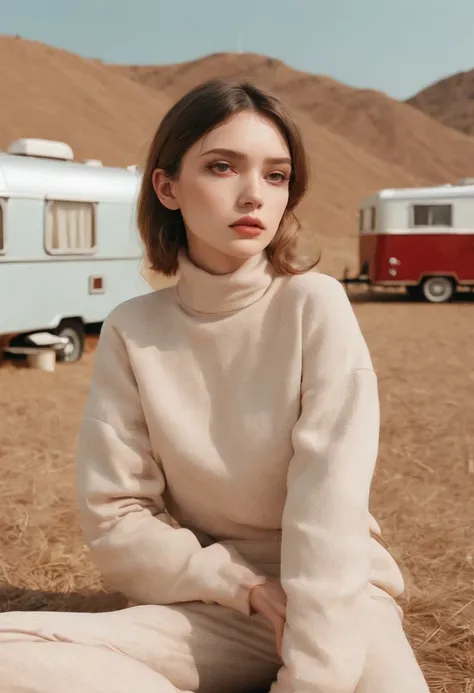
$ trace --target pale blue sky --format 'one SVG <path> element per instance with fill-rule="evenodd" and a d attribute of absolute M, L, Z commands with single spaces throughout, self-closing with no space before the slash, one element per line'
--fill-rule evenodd
<path fill-rule="evenodd" d="M 306 0 L 2 0 L 0 12 L 0 33 L 17 34 L 87 56 L 120 63 L 159 64 L 193 59 L 212 52 L 238 50 L 240 34 L 242 49 L 280 58 L 291 66 L 315 73 L 328 75 L 354 86 L 379 89 L 397 98 L 406 98 L 433 81 L 458 71 L 474 68 L 474 0 Z"/>

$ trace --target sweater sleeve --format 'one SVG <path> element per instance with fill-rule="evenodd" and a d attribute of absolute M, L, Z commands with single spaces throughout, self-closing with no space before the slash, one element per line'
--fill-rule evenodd
<path fill-rule="evenodd" d="M 79 437 L 76 468 L 79 512 L 82 531 L 94 561 L 106 582 L 137 603 L 166 604 L 190 601 L 214 602 L 234 609 L 246 615 L 250 615 L 249 593 L 251 587 L 264 582 L 264 577 L 257 574 L 232 547 L 224 542 L 202 547 L 194 533 L 184 528 L 177 528 L 166 511 L 163 498 L 166 482 L 160 462 L 153 454 L 138 386 L 128 356 L 126 344 L 114 321 L 114 311 L 103 325 L 97 350 L 93 376 Z"/>
<path fill-rule="evenodd" d="M 293 456 L 289 467 L 287 496 L 282 523 L 282 585 L 287 595 L 287 615 L 282 654 L 284 664 L 271 693 L 354 693 L 365 663 L 366 643 L 364 625 L 370 567 L 369 494 L 378 450 L 379 428 L 379 407 L 377 383 L 368 350 L 345 292 L 336 280 L 320 277 L 323 289 L 310 299 L 303 321 L 303 367 L 301 412 L 293 433 Z"/>

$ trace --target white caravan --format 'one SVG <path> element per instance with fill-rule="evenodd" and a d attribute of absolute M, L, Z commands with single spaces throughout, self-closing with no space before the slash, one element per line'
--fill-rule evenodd
<path fill-rule="evenodd" d="M 23 139 L 12 142 L 6 152 L 0 152 L 0 350 L 34 343 L 34 333 L 42 333 L 36 343 L 44 343 L 45 333 L 66 345 L 59 353 L 59 359 L 70 362 L 77 361 L 83 353 L 85 328 L 89 323 L 101 323 L 112 309 L 122 301 L 151 290 L 139 274 L 143 252 L 135 222 L 136 202 L 141 176 L 134 165 L 128 168 L 108 167 L 95 159 L 76 163 L 71 149 L 66 143 L 37 139 Z"/>

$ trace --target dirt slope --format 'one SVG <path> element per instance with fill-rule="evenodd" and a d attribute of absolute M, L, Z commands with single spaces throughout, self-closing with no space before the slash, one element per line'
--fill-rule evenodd
<path fill-rule="evenodd" d="M 314 75 L 292 69 L 280 61 L 255 54 L 214 54 L 195 61 L 167 66 L 113 66 L 115 70 L 155 89 L 176 97 L 202 80 L 216 76 L 247 77 L 273 90 L 296 108 L 310 116 L 314 122 L 324 126 L 384 161 L 404 168 L 407 172 L 428 182 L 443 183 L 474 174 L 474 141 L 442 125 L 408 104 L 397 101 L 377 91 L 354 89 L 327 77 Z"/>
<path fill-rule="evenodd" d="M 357 209 L 362 198 L 380 188 L 434 182 L 445 182 L 474 174 L 474 140 L 439 124 L 412 107 L 378 93 L 353 89 L 328 78 L 296 71 L 277 60 L 253 54 L 220 54 L 173 66 L 129 67 L 108 65 L 38 43 L 0 35 L 0 83 L 4 106 L 0 112 L 0 148 L 16 137 L 41 137 L 65 140 L 73 147 L 77 158 L 101 158 L 105 163 L 123 165 L 142 162 L 152 133 L 167 108 L 180 94 L 204 79 L 219 75 L 246 76 L 280 94 L 292 107 L 301 125 L 310 156 L 313 176 L 310 193 L 301 210 L 311 244 L 324 236 L 323 269 L 339 274 L 346 263 L 355 258 Z"/>
<path fill-rule="evenodd" d="M 0 87 L 8 107 L 0 111 L 0 147 L 17 137 L 42 137 L 65 140 L 73 147 L 77 158 L 101 158 L 105 163 L 123 165 L 142 161 L 151 135 L 157 123 L 180 91 L 169 84 L 155 84 L 153 89 L 129 78 L 133 70 L 115 69 L 98 61 L 84 59 L 73 54 L 37 43 L 11 37 L 0 37 L 0 60 L 3 68 L 0 75 Z M 295 108 L 295 114 L 301 125 L 310 155 L 313 173 L 313 181 L 310 193 L 301 210 L 303 218 L 307 222 L 311 244 L 315 235 L 324 237 L 324 269 L 340 273 L 355 251 L 357 208 L 362 197 L 382 187 L 416 183 L 417 179 L 399 167 L 383 161 L 361 147 L 318 124 L 308 113 Z M 199 63 L 178 68 L 182 77 L 181 90 L 209 75 L 211 70 L 203 70 Z M 260 65 L 261 59 L 252 55 L 241 57 L 251 67 Z M 219 61 L 211 61 L 216 70 L 221 70 Z"/>
<path fill-rule="evenodd" d="M 460 72 L 430 85 L 405 102 L 447 126 L 469 135 L 474 135 L 474 69 L 466 72 Z"/>
<path fill-rule="evenodd" d="M 0 92 L 2 96 L 2 107 L 0 111 L 0 147 L 5 148 L 9 142 L 18 137 L 41 137 L 66 141 L 71 145 L 77 158 L 102 158 L 106 163 L 125 165 L 136 163 L 143 153 L 157 123 L 169 106 L 169 98 L 158 92 L 153 92 L 98 63 L 43 44 L 7 36 L 0 36 Z"/>

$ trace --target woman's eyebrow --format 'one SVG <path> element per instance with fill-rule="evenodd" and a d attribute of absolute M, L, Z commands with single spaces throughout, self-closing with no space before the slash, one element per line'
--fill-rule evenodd
<path fill-rule="evenodd" d="M 241 160 L 248 158 L 244 153 L 229 149 L 225 148 L 214 148 L 204 152 L 199 156 L 205 156 L 211 154 L 218 154 L 218 155 L 230 157 Z M 291 159 L 288 157 L 268 157 L 265 161 L 265 163 L 276 164 L 287 164 L 291 165 Z"/>

